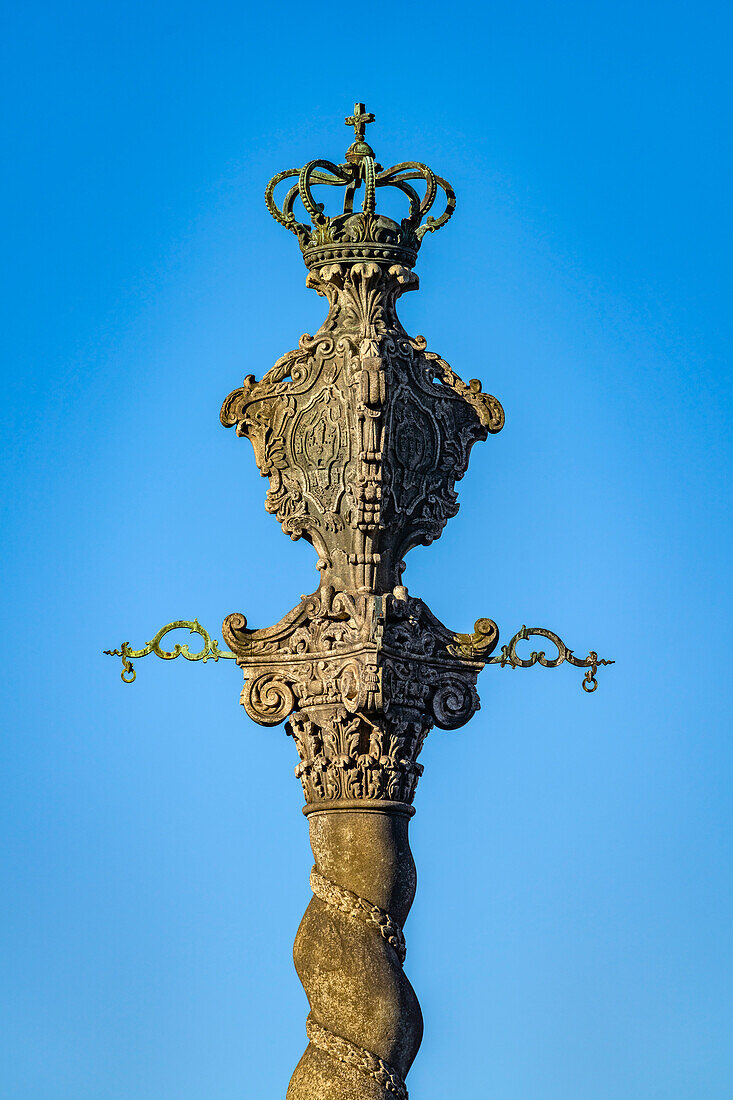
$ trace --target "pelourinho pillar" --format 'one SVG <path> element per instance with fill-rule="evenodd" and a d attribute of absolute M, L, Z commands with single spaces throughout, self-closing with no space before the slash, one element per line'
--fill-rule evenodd
<path fill-rule="evenodd" d="M 251 630 L 240 613 L 229 615 L 222 625 L 228 652 L 195 620 L 177 620 L 161 628 L 140 650 L 125 642 L 107 653 L 122 657 L 122 679 L 129 684 L 137 677 L 132 661 L 152 653 L 165 660 L 214 661 L 233 657 L 245 674 L 241 700 L 250 718 L 264 726 L 284 723 L 296 746 L 314 859 L 310 880 L 313 895 L 296 936 L 294 960 L 310 1004 L 306 1049 L 289 1083 L 288 1100 L 406 1100 L 405 1079 L 420 1046 L 423 1018 L 405 971 L 404 925 L 415 894 L 416 876 L 407 834 L 421 768 L 418 756 L 431 728 L 456 729 L 468 721 L 479 706 L 475 680 L 486 663 L 510 668 L 569 664 L 586 669 L 581 687 L 592 694 L 599 665 L 612 664 L 593 651 L 579 659 L 556 634 L 544 628 L 524 626 L 496 652 L 499 631 L 492 619 L 478 619 L 471 635 L 451 632 L 402 584 L 405 554 L 417 544 L 431 544 L 458 509 L 455 484 L 466 472 L 472 445 L 503 427 L 503 407 L 473 379 L 466 385 L 421 337 L 409 337 L 396 315 L 398 297 L 419 285 L 413 270 L 423 237 L 447 224 L 456 204 L 451 186 L 421 162 L 404 162 L 383 170 L 365 139 L 365 126 L 375 119 L 358 103 L 347 123 L 356 133 L 342 164 L 320 159 L 273 177 L 265 192 L 266 205 L 275 219 L 297 237 L 309 273 L 305 284 L 327 299 L 329 310 L 320 328 L 279 360 L 259 382 L 251 375 L 223 402 L 221 421 L 250 439 L 261 474 L 270 481 L 265 505 L 292 539 L 306 538 L 315 547 L 321 583 L 273 628 Z M 386 185 L 401 191 L 406 212 L 400 223 L 377 212 L 377 193 Z M 313 192 L 321 186 L 343 188 L 343 212 L 329 217 Z M 183 629 L 201 637 L 199 650 L 180 643 L 163 649 L 165 635 Z M 550 641 L 553 651 L 517 652 L 535 635 Z M 297 220 L 295 202 L 303 206 L 311 224 Z M 437 218 L 430 214 L 440 193 L 444 202 Z"/>
<path fill-rule="evenodd" d="M 320 585 L 274 627 L 250 631 L 242 614 L 225 619 L 224 637 L 244 672 L 243 706 L 255 721 L 269 726 L 285 721 L 297 748 L 314 860 L 310 881 L 313 896 L 295 938 L 295 964 L 311 1007 L 306 1023 L 308 1045 L 292 1077 L 287 1100 L 380 1100 L 407 1097 L 405 1079 L 423 1037 L 419 1004 L 403 968 L 406 950 L 403 927 L 415 894 L 416 875 L 407 834 L 421 768 L 417 758 L 430 728 L 454 729 L 466 723 L 479 706 L 475 679 L 498 641 L 494 622 L 482 618 L 470 636 L 449 631 L 402 584 L 405 554 L 415 545 L 431 543 L 458 509 L 454 484 L 465 474 L 472 445 L 503 426 L 502 406 L 474 380 L 466 385 L 421 337 L 410 338 L 397 317 L 396 301 L 419 284 L 412 270 L 423 236 L 445 225 L 456 204 L 451 187 L 422 163 L 404 163 L 382 170 L 363 135 L 368 116 L 358 104 L 350 120 L 357 133 L 342 165 L 320 159 L 275 177 L 266 190 L 267 205 L 274 217 L 298 238 L 309 273 L 306 284 L 328 300 L 329 312 L 315 336 L 307 335 L 258 382 L 251 376 L 223 402 L 222 422 L 251 440 L 259 470 L 269 481 L 266 505 L 293 539 L 304 537 L 317 549 Z M 407 214 L 399 223 L 376 212 L 377 189 L 389 185 L 403 192 Z M 329 219 L 312 194 L 318 184 L 344 188 L 343 212 Z M 295 180 L 278 207 L 274 187 L 288 179 Z M 296 221 L 295 199 L 301 200 L 312 224 Z M 428 216 L 440 190 L 446 203 L 438 218 Z M 352 210 L 357 191 L 363 199 L 359 213 Z"/>

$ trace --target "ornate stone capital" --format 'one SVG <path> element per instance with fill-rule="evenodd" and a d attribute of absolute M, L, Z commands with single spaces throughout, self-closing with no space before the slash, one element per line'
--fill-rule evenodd
<path fill-rule="evenodd" d="M 300 759 L 297 771 L 308 803 L 338 799 L 383 799 L 411 804 L 422 768 L 416 759 L 432 725 L 454 730 L 468 721 L 479 706 L 475 680 L 499 637 L 495 625 L 483 619 L 480 640 L 471 651 L 433 616 L 422 600 L 410 598 L 402 587 L 384 596 L 338 592 L 324 584 L 273 627 L 263 630 L 248 630 L 243 615 L 230 615 L 223 624 L 224 637 L 246 675 L 241 700 L 250 718 L 263 725 L 273 725 L 289 718 L 287 729 L 294 738 Z"/>

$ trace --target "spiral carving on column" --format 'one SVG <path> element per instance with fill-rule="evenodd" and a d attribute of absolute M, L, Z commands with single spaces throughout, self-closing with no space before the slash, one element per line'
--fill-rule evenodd
<path fill-rule="evenodd" d="M 399 1100 L 408 1100 L 408 1093 L 405 1083 L 393 1068 L 379 1057 L 336 1035 L 319 1025 L 309 1016 L 306 1022 L 306 1032 L 310 1042 L 328 1054 L 368 1075 Z"/>
<path fill-rule="evenodd" d="M 395 950 L 401 965 L 406 957 L 406 946 L 403 932 L 400 926 L 394 922 L 387 912 L 351 891 L 339 886 L 318 873 L 314 866 L 310 878 L 311 891 L 321 900 L 355 919 L 376 925 L 381 935 Z"/>
<path fill-rule="evenodd" d="M 402 928 L 386 910 L 322 875 L 314 865 L 311 872 L 310 885 L 314 896 L 331 909 L 375 930 L 392 949 L 401 967 L 406 956 L 406 946 Z M 405 1082 L 395 1067 L 375 1053 L 345 1038 L 330 1028 L 318 1023 L 311 1011 L 306 1022 L 306 1032 L 310 1043 L 337 1061 L 351 1067 L 374 1081 L 398 1100 L 409 1100 Z M 333 1026 L 338 1027 L 338 1021 L 333 1021 Z"/>
<path fill-rule="evenodd" d="M 349 809 L 321 810 L 319 802 L 307 806 L 315 863 L 309 880 L 313 894 L 296 937 L 294 951 L 295 965 L 311 1006 L 306 1026 L 309 1044 L 294 1073 L 286 1096 L 290 1100 L 407 1100 L 406 1076 L 422 1040 L 422 1017 L 417 999 L 403 968 L 406 951 L 403 926 L 413 900 L 416 883 L 415 865 L 409 848 L 407 807 L 380 810 L 375 799 L 370 810 Z"/>

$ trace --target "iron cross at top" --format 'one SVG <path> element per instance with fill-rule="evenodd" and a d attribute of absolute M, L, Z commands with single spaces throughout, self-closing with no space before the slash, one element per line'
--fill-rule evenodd
<path fill-rule="evenodd" d="M 354 106 L 354 115 L 345 118 L 345 125 L 354 127 L 355 134 L 358 141 L 364 141 L 366 125 L 375 121 L 375 115 L 370 112 L 366 112 L 365 104 L 357 102 Z"/>

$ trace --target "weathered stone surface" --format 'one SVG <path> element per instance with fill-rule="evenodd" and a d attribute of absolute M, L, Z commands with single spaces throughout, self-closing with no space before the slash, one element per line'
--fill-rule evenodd
<path fill-rule="evenodd" d="M 308 276 L 307 283 L 329 299 L 329 314 L 315 337 L 302 336 L 299 349 L 283 356 L 259 383 L 251 376 L 224 401 L 221 420 L 251 440 L 260 472 L 271 482 L 265 505 L 292 538 L 306 537 L 318 551 L 322 582 L 338 591 L 389 592 L 400 583 L 404 556 L 414 545 L 431 543 L 458 509 L 455 483 L 466 471 L 472 445 L 503 426 L 503 413 L 497 399 L 482 393 L 477 380 L 466 386 L 438 355 L 427 351 L 423 338 L 410 339 L 396 316 L 395 303 L 400 294 L 417 287 L 417 277 L 405 267 L 362 262 L 327 266 Z"/>
<path fill-rule="evenodd" d="M 294 945 L 295 965 L 310 1001 L 309 1045 L 295 1071 L 287 1095 L 289 1100 L 312 1100 L 313 1096 L 360 1100 L 383 1100 L 386 1092 L 397 1096 L 422 1039 L 422 1018 L 417 998 L 402 968 L 404 950 L 401 930 L 415 895 L 416 874 L 408 839 L 407 807 L 375 808 L 373 803 L 358 809 L 314 809 L 309 818 L 314 859 L 314 895 L 302 920 Z"/>
<path fill-rule="evenodd" d="M 266 726 L 284 722 L 296 745 L 314 856 L 313 895 L 295 940 L 295 964 L 312 1008 L 306 1026 L 309 1044 L 291 1079 L 287 1100 L 406 1100 L 405 1078 L 421 1042 L 422 1020 L 416 996 L 404 973 L 404 923 L 415 895 L 415 869 L 406 834 L 422 766 L 417 757 L 432 726 L 453 730 L 467 722 L 479 706 L 475 679 L 497 644 L 498 630 L 490 619 L 479 620 L 472 634 L 455 634 L 438 621 L 421 600 L 410 597 L 402 583 L 405 554 L 416 545 L 432 543 L 458 509 L 456 483 L 465 474 L 473 444 L 502 429 L 502 406 L 474 380 L 464 383 L 421 337 L 410 338 L 397 317 L 396 300 L 419 283 L 411 268 L 424 235 L 446 223 L 456 203 L 451 187 L 419 162 L 382 170 L 364 139 L 365 112 L 359 104 L 351 121 L 357 136 L 341 166 L 320 160 L 274 178 L 265 196 L 272 215 L 298 237 L 309 272 L 306 284 L 328 300 L 328 314 L 315 336 L 307 335 L 258 382 L 251 376 L 223 402 L 221 421 L 251 441 L 260 473 L 270 481 L 265 505 L 292 539 L 306 538 L 318 553 L 319 587 L 272 628 L 252 630 L 237 612 L 224 620 L 224 637 L 244 672 L 243 705 L 251 719 Z M 400 224 L 375 212 L 376 190 L 390 184 L 404 192 L 409 210 Z M 344 186 L 344 213 L 330 219 L 312 196 L 312 185 Z M 440 187 L 446 196 L 446 210 L 437 220 L 427 217 Z M 288 177 L 298 179 L 278 208 L 273 188 Z M 298 196 L 311 218 L 311 227 L 296 221 L 292 206 Z M 365 187 L 361 213 L 352 211 L 355 190 Z M 421 179 L 426 187 L 422 199 L 409 181 Z"/>

